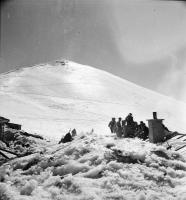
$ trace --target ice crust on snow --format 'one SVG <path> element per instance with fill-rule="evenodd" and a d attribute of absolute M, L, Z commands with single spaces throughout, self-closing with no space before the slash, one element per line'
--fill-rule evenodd
<path fill-rule="evenodd" d="M 17 158 L 6 163 L 0 167 L 0 173 L 3 178 L 0 184 L 0 199 L 7 200 L 34 200 L 38 199 L 43 200 L 54 199 L 72 199 L 77 200 L 99 199 L 112 200 L 110 199 L 145 200 L 161 199 L 170 200 L 183 200 L 186 196 L 185 188 L 186 186 L 186 166 L 185 159 L 177 152 L 171 150 L 167 150 L 163 147 L 136 139 L 117 139 L 113 136 L 108 136 L 100 135 L 92 133 L 81 133 L 71 142 L 57 145 L 46 142 L 46 147 L 44 151 L 41 143 L 37 143 L 39 152 L 22 158 Z"/>

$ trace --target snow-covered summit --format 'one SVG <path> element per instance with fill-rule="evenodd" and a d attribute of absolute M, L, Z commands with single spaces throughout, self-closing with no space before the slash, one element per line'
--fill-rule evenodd
<path fill-rule="evenodd" d="M 129 112 L 133 113 L 134 117 L 137 121 L 149 119 L 153 111 L 157 111 L 160 118 L 165 118 L 165 123 L 170 129 L 184 132 L 185 128 L 186 110 L 186 104 L 149 90 L 134 84 L 126 80 L 120 78 L 102 70 L 68 61 L 63 62 L 59 61 L 45 64 L 36 65 L 36 66 L 23 68 L 0 75 L 0 115 L 9 118 L 17 123 L 21 123 L 26 131 L 35 132 L 51 137 L 59 138 L 71 128 L 84 131 L 93 129 L 98 130 L 103 133 L 107 133 L 107 124 L 111 117 L 125 117 Z"/>

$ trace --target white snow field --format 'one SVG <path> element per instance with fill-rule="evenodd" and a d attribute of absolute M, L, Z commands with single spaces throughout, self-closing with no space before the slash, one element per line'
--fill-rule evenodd
<path fill-rule="evenodd" d="M 6 73 L 0 75 L 0 115 L 7 118 L 16 123 L 22 124 L 25 131 L 41 134 L 48 137 L 58 139 L 63 135 L 71 128 L 75 128 L 79 131 L 90 131 L 92 128 L 102 134 L 109 134 L 108 123 L 111 117 L 125 117 L 129 112 L 133 113 L 135 120 L 140 121 L 152 118 L 152 112 L 157 110 L 159 118 L 165 118 L 165 124 L 173 131 L 179 131 L 184 133 L 185 129 L 186 109 L 186 104 L 183 103 L 141 87 L 101 70 L 69 61 L 64 65 L 59 61 L 56 62 L 29 67 L 24 68 Z"/>
<path fill-rule="evenodd" d="M 53 139 L 59 139 L 71 128 L 77 128 L 77 135 L 72 142 L 60 144 L 43 140 L 27 138 L 31 145 L 29 148 L 33 154 L 19 158 L 14 157 L 0 166 L 0 200 L 186 200 L 186 161 L 183 155 L 185 149 L 174 151 L 175 148 L 185 144 L 185 136 L 176 136 L 177 140 L 173 137 L 169 142 L 173 147 L 171 151 L 166 149 L 167 144 L 157 145 L 134 138 L 116 138 L 110 132 L 107 125 L 111 117 L 125 117 L 129 112 L 133 113 L 135 120 L 140 121 L 152 118 L 152 112 L 157 110 L 159 118 L 165 118 L 165 124 L 169 129 L 185 133 L 186 104 L 141 87 L 103 71 L 87 66 L 68 61 L 65 66 L 60 61 L 17 70 L 0 75 L 0 115 L 9 119 L 13 122 L 22 124 L 24 129 L 29 132 L 35 132 Z M 0 146 L 6 145 L 2 143 Z"/>
<path fill-rule="evenodd" d="M 166 150 L 166 148 L 137 139 L 131 139 L 127 138 L 117 139 L 110 135 L 103 135 L 92 133 L 81 133 L 77 135 L 73 141 L 68 143 L 57 145 L 38 140 L 36 153 L 20 158 L 16 158 L 0 166 L 0 199 L 3 200 L 186 200 L 186 164 L 184 158 L 177 152 L 170 150 Z"/>

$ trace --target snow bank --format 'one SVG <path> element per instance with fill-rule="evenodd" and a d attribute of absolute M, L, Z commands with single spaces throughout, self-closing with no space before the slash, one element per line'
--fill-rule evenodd
<path fill-rule="evenodd" d="M 31 195 L 31 194 L 37 186 L 37 181 L 35 180 L 30 180 L 28 181 L 27 181 L 25 185 L 21 188 L 20 194 L 23 195 Z"/>
<path fill-rule="evenodd" d="M 59 145 L 46 143 L 45 151 L 41 153 L 37 153 L 21 158 L 14 159 L 0 167 L 1 180 L 0 187 L 0 199 L 5 200 L 18 200 L 25 199 L 34 200 L 38 199 L 42 200 L 55 199 L 53 200 L 64 199 L 102 199 L 107 200 L 116 199 L 153 200 L 151 199 L 182 200 L 186 197 L 185 189 L 186 185 L 186 164 L 184 158 L 177 152 L 167 150 L 163 147 L 152 144 L 136 139 L 114 139 L 111 135 L 110 137 L 96 135 L 95 133 L 82 133 L 71 142 Z M 38 149 L 42 149 L 44 144 L 38 143 Z"/>

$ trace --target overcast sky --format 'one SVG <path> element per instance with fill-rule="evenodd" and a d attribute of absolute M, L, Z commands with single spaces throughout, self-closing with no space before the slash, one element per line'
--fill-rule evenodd
<path fill-rule="evenodd" d="M 115 0 L 111 1 L 105 0 L 8 0 L 1 4 L 1 44 L 0 73 L 5 72 L 19 66 L 31 66 L 43 62 L 51 61 L 62 57 L 70 60 L 89 65 L 105 70 L 135 83 L 160 92 L 178 99 L 186 101 L 186 4 L 179 1 L 159 1 Z"/>

